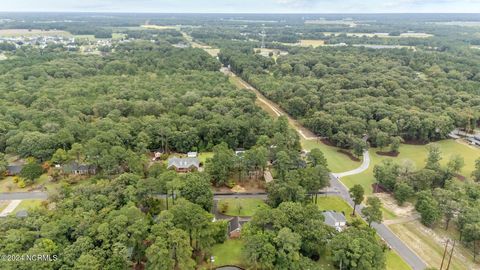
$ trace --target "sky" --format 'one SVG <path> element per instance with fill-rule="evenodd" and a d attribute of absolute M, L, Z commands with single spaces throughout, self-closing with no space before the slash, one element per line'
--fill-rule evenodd
<path fill-rule="evenodd" d="M 163 13 L 480 13 L 480 0 L 362 0 L 358 1 L 350 0 L 0 0 L 0 11 L 7 11 L 22 12 L 33 11 L 37 12 L 56 11 L 89 12 L 140 12 Z"/>

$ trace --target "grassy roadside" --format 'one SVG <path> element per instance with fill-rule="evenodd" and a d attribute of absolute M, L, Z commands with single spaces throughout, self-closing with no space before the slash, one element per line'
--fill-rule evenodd
<path fill-rule="evenodd" d="M 400 164 L 409 161 L 415 165 L 416 169 L 420 169 L 424 167 L 428 152 L 428 145 L 410 145 L 402 144 L 400 148 L 400 153 L 398 157 L 393 157 L 381 156 L 376 153 L 378 149 L 372 147 L 369 151 L 371 159 L 370 167 L 364 172 L 360 174 L 342 178 L 341 180 L 347 187 L 351 187 L 356 184 L 359 184 L 363 186 L 367 195 L 372 194 L 372 190 L 371 186 L 374 182 L 374 177 L 373 170 L 375 165 L 379 164 L 384 160 L 391 159 Z M 475 160 L 480 157 L 480 149 L 471 147 L 457 142 L 453 140 L 445 140 L 434 143 L 439 146 L 442 153 L 442 158 L 441 163 L 444 167 L 448 162 L 451 156 L 458 155 L 463 157 L 465 161 L 465 165 L 460 173 L 465 176 L 469 177 L 474 169 Z"/>
<path fill-rule="evenodd" d="M 422 225 L 417 221 L 413 221 L 401 224 L 390 225 L 389 228 L 425 261 L 428 265 L 435 267 L 439 267 L 441 262 L 444 250 L 445 238 L 440 236 Z M 459 245 L 456 246 L 452 260 L 451 269 L 455 270 L 474 269 L 480 269 L 480 264 L 473 264 L 473 256 Z"/>

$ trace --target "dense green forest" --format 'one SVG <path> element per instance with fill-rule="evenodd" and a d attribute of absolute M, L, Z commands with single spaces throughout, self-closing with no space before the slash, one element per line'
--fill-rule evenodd
<path fill-rule="evenodd" d="M 12 214 L 0 220 L 0 255 L 55 255 L 49 261 L 2 260 L 1 269 L 58 269 L 62 270 L 131 269 L 179 270 L 211 268 L 214 247 L 226 242 L 230 232 L 228 222 L 219 218 L 214 192 L 237 192 L 238 187 L 260 193 L 262 203 L 241 230 L 241 265 L 254 269 L 288 269 L 293 270 L 334 268 L 354 270 L 387 269 L 388 260 L 398 257 L 372 227 L 372 223 L 381 223 L 386 212 L 379 198 L 372 196 L 366 199 L 366 190 L 356 182 L 348 192 L 355 206 L 365 203 L 363 210 L 352 208 L 339 196 L 318 196 L 335 179 L 328 169 L 327 159 L 318 148 L 303 152 L 299 135 L 285 115 L 274 119 L 255 104 L 256 98 L 253 92 L 237 88 L 229 77 L 219 71 L 223 64 L 248 82 L 311 131 L 359 157 L 369 145 L 398 152 L 401 142 L 424 143 L 444 139 L 456 128 L 471 131 L 478 129 L 480 121 L 480 51 L 469 47 L 480 43 L 477 29 L 439 23 L 479 19 L 472 15 L 363 15 L 353 14 L 348 20 L 341 15 L 319 15 L 163 14 L 113 14 L 106 16 L 91 14 L 26 14 L 1 14 L 6 20 L 0 22 L 0 29 L 27 29 L 64 30 L 73 35 L 94 35 L 62 44 L 25 44 L 0 41 L 0 181 L 13 181 L 21 192 L 46 179 L 40 189 L 48 191 L 48 198 L 24 216 Z M 378 162 L 372 172 L 379 187 L 391 193 L 400 206 L 411 201 L 423 224 L 429 227 L 440 225 L 458 230 L 462 244 L 476 253 L 480 242 L 480 170 L 480 158 L 471 177 L 458 175 L 466 162 L 459 156 L 452 156 L 446 166 L 441 166 L 442 154 L 437 146 L 431 146 L 424 168 L 416 168 L 410 163 Z M 206 156 L 197 172 L 179 173 L 166 168 L 166 158 L 196 150 Z M 341 229 L 325 224 L 322 199 L 332 199 L 349 225 Z M 93 164 L 97 171 L 91 175 L 72 175 L 56 172 L 54 164 Z M 3 177 L 10 162 L 25 162 L 18 176 Z M 400 49 L 371 49 L 353 46 L 361 44 L 413 46 Z M 302 47 L 296 43 L 306 39 L 320 39 L 330 46 Z M 201 49 L 202 44 L 221 49 L 217 59 Z M 388 37 L 355 37 L 351 33 L 387 33 Z M 432 36 L 421 38 L 398 36 L 408 32 L 426 33 Z M 280 49 L 285 54 L 262 53 L 262 43 L 267 49 Z M 329 19 L 328 25 L 305 22 Z M 157 29 L 140 27 L 145 24 L 160 25 Z M 152 159 L 153 152 L 163 152 L 158 160 Z M 97 46 L 92 52 L 81 47 Z M 272 181 L 263 181 L 269 173 Z"/>
<path fill-rule="evenodd" d="M 480 55 L 473 53 L 445 54 L 406 50 L 377 50 L 351 47 L 339 48 L 295 49 L 290 51 L 289 55 L 280 57 L 277 61 L 256 54 L 253 49 L 246 47 L 242 50 L 233 50 L 229 45 L 220 56 L 221 61 L 226 64 L 256 87 L 269 98 L 277 102 L 291 115 L 302 120 L 305 126 L 321 136 L 325 136 L 339 146 L 347 148 L 354 148 L 355 139 L 368 133 L 372 145 L 383 147 L 390 144 L 392 138 L 399 136 L 406 140 L 426 142 L 443 139 L 456 127 L 471 130 L 478 125 L 480 100 L 480 72 L 475 63 L 479 61 Z"/>
<path fill-rule="evenodd" d="M 81 150 L 81 157 L 107 171 L 117 171 L 119 164 L 125 164 L 127 172 L 131 170 L 136 156 L 148 150 L 177 151 L 209 150 L 215 145 L 225 141 L 231 148 L 243 147 L 248 148 L 255 144 L 258 135 L 271 135 L 271 123 L 264 113 L 254 105 L 254 95 L 244 91 L 237 90 L 217 71 L 220 64 L 200 49 L 175 49 L 168 45 L 157 45 L 145 43 L 118 46 L 113 53 L 105 57 L 87 56 L 54 51 L 50 52 L 31 50 L 17 52 L 14 58 L 0 63 L 1 77 L 1 114 L 0 150 L 26 157 L 33 157 L 44 161 L 49 160 L 57 149 L 69 150 L 74 144 Z"/>

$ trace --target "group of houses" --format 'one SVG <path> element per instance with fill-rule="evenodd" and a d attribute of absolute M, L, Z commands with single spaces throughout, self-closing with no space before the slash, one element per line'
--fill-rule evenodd
<path fill-rule="evenodd" d="M 95 175 L 97 172 L 97 167 L 94 165 L 78 163 L 79 162 L 70 162 L 72 163 L 61 165 L 55 165 L 54 168 L 58 170 L 61 170 L 64 174 L 75 175 Z M 12 164 L 7 166 L 6 175 L 7 176 L 15 176 L 20 175 L 21 172 L 24 166 L 23 162 L 18 164 Z"/>

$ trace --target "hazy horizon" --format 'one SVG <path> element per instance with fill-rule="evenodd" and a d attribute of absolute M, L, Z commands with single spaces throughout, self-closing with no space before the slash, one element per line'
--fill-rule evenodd
<path fill-rule="evenodd" d="M 258 1 L 250 0 L 238 1 L 228 0 L 220 1 L 216 0 L 210 1 L 202 0 L 198 1 L 192 0 L 176 1 L 172 0 L 97 0 L 85 0 L 80 2 L 73 0 L 45 0 L 41 1 L 31 0 L 19 0 L 13 2 L 3 3 L 0 12 L 87 12 L 110 13 L 251 13 L 258 14 L 271 13 L 276 14 L 280 13 L 289 14 L 366 14 L 389 13 L 466 13 L 471 14 L 480 13 L 480 0 L 443 0 L 439 1 L 429 0 L 377 0 L 357 1 L 349 0 L 338 2 L 323 0 L 270 0 Z"/>

